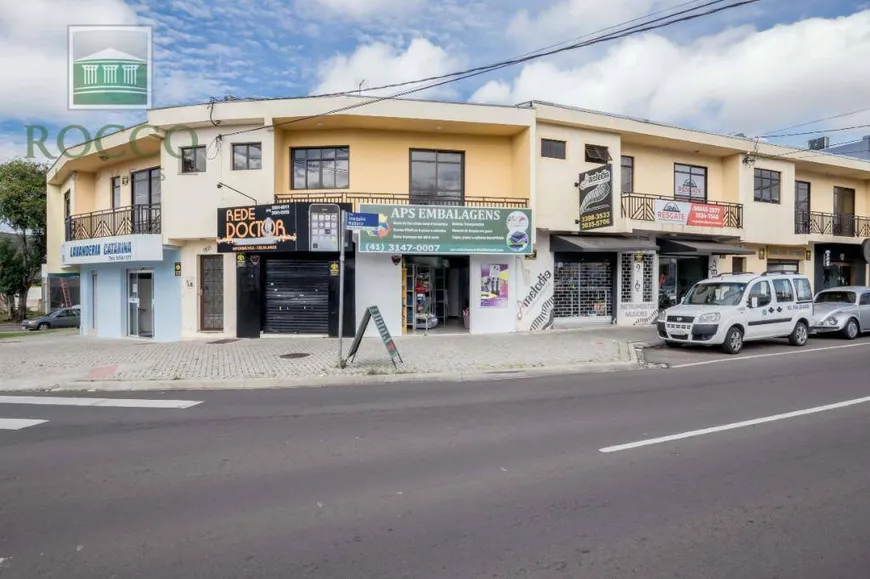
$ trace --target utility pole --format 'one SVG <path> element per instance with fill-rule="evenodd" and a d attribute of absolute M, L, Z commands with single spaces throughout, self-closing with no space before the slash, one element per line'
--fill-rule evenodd
<path fill-rule="evenodd" d="M 339 237 L 340 248 L 339 269 L 339 298 L 338 339 L 339 349 L 338 354 L 339 368 L 344 368 L 345 364 L 343 356 L 343 328 L 344 306 L 344 285 L 345 263 L 346 225 L 346 211 L 342 208 L 340 212 Z"/>

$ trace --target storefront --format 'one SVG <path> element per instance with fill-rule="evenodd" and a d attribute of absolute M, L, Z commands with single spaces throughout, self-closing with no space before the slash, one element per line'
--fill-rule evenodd
<path fill-rule="evenodd" d="M 655 289 L 652 283 L 643 285 L 644 273 L 650 278 L 655 259 L 656 243 L 648 239 L 598 235 L 582 235 L 554 235 L 550 237 L 550 248 L 553 253 L 554 267 L 553 291 L 555 327 L 571 327 L 577 325 L 600 324 L 614 324 L 620 320 L 620 308 L 625 304 L 637 304 L 637 308 L 654 312 L 653 297 Z M 623 281 L 620 274 L 624 262 L 629 268 L 627 282 L 636 281 L 641 291 L 637 294 L 629 287 L 623 296 Z M 634 278 L 634 254 L 640 255 L 640 277 Z"/>
<path fill-rule="evenodd" d="M 180 323 L 181 285 L 176 266 L 181 252 L 176 248 L 164 247 L 160 235 L 131 235 L 97 239 L 73 241 L 63 244 L 62 262 L 65 266 L 76 265 L 80 268 L 81 314 L 81 334 L 107 338 L 137 337 L 166 342 L 180 340 Z"/>
<path fill-rule="evenodd" d="M 350 211 L 350 205 L 315 203 L 292 203 L 288 204 L 225 208 L 218 209 L 218 226 L 217 245 L 218 253 L 235 253 L 236 289 L 236 336 L 241 337 L 259 337 L 263 335 L 297 334 L 338 336 L 339 302 L 339 243 L 346 242 L 344 336 L 354 336 L 354 255 L 348 238 L 341 240 L 339 223 L 342 210 Z"/>
<path fill-rule="evenodd" d="M 525 288 L 523 261 L 533 250 L 533 230 L 530 210 L 499 207 L 480 207 L 413 205 L 361 205 L 360 212 L 379 214 L 378 229 L 357 233 L 356 282 L 356 310 L 361 314 L 370 306 L 377 305 L 389 330 L 393 335 L 444 333 L 501 333 L 517 331 L 518 294 Z"/>
<path fill-rule="evenodd" d="M 773 273 L 794 274 L 806 273 L 806 264 L 810 263 L 812 258 L 812 252 L 809 247 L 801 246 L 794 247 L 778 246 L 766 246 L 766 264 L 765 271 Z"/>
<path fill-rule="evenodd" d="M 732 272 L 725 263 L 727 256 L 753 255 L 755 252 L 751 249 L 707 239 L 706 240 L 671 237 L 664 238 L 660 237 L 657 241 L 660 252 L 658 270 L 659 308 L 664 309 L 679 303 L 697 282 L 720 274 Z"/>
<path fill-rule="evenodd" d="M 861 245 L 833 244 L 816 244 L 814 248 L 815 262 L 814 291 L 818 292 L 824 289 L 850 285 L 866 285 L 867 281 L 866 273 L 867 263 L 864 258 Z"/>

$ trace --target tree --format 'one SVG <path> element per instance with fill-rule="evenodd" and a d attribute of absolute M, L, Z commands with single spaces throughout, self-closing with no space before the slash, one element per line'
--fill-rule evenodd
<path fill-rule="evenodd" d="M 19 303 L 17 315 L 19 321 L 25 319 L 27 311 L 27 293 L 39 278 L 46 254 L 45 232 L 46 226 L 46 166 L 29 160 L 15 159 L 0 165 L 0 223 L 12 230 L 13 240 L 0 244 L 0 293 L 18 295 Z"/>

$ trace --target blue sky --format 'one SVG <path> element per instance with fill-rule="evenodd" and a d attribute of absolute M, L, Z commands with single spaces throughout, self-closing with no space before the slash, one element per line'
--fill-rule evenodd
<path fill-rule="evenodd" d="M 68 111 L 66 107 L 66 26 L 73 24 L 147 24 L 154 28 L 155 107 L 206 101 L 211 97 L 273 97 L 301 95 L 399 82 L 492 62 L 681 4 L 686 0 L 437 0 L 28 0 L 0 0 L 0 67 L 12 73 L 0 89 L 0 159 L 25 154 L 25 125 L 44 124 L 53 138 L 64 123 L 82 124 L 94 130 L 106 122 L 131 124 L 144 118 L 141 114 Z M 430 98 L 510 104 L 535 98 L 712 130 L 757 135 L 773 129 L 870 106 L 870 79 L 864 64 L 870 55 L 870 6 L 860 0 L 764 0 L 690 23 L 514 67 L 422 95 Z M 870 114 L 830 121 L 829 127 L 870 123 Z M 836 134 L 836 142 L 859 137 L 870 128 Z M 807 139 L 802 136 L 782 140 L 799 144 Z"/>

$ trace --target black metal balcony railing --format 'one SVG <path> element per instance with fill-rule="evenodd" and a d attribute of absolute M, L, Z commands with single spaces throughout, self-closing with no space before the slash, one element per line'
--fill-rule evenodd
<path fill-rule="evenodd" d="M 161 234 L 161 205 L 135 205 L 119 208 L 74 215 L 66 218 L 66 241 L 91 239 L 136 234 Z"/>
<path fill-rule="evenodd" d="M 652 222 L 656 221 L 655 210 L 655 201 L 659 200 L 674 201 L 686 201 L 671 197 L 632 192 L 622 194 L 622 216 L 629 219 Z M 739 203 L 708 201 L 703 204 L 724 207 L 724 228 L 743 228 L 743 205 Z"/>
<path fill-rule="evenodd" d="M 407 194 L 335 192 L 312 192 L 310 193 L 279 193 L 275 195 L 275 203 L 311 202 L 322 203 L 343 203 L 352 204 L 354 210 L 358 210 L 361 204 L 420 205 L 437 205 L 454 206 L 524 208 L 528 206 L 528 199 L 501 197 L 473 197 L 465 196 L 461 199 L 447 199 L 439 200 L 425 199 Z"/>
<path fill-rule="evenodd" d="M 821 235 L 847 237 L 870 237 L 870 218 L 848 214 L 838 214 L 795 210 L 795 233 L 801 235 Z"/>

